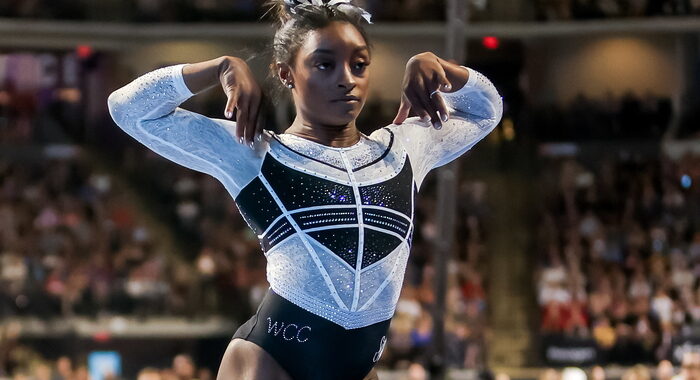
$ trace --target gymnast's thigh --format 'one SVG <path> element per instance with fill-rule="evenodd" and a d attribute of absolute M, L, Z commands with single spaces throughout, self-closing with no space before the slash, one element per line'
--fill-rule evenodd
<path fill-rule="evenodd" d="M 288 374 L 279 365 L 276 360 L 260 347 L 254 343 L 238 338 L 234 338 L 229 344 L 222 360 L 216 380 L 291 380 Z M 378 374 L 374 367 L 363 380 L 378 380 Z"/>
<path fill-rule="evenodd" d="M 238 338 L 234 338 L 230 342 L 223 356 L 217 376 L 217 380 L 292 380 L 291 378 L 272 356 L 255 343 Z"/>
<path fill-rule="evenodd" d="M 366 376 L 363 380 L 379 380 L 378 374 L 375 368 L 372 368 L 372 369 Z"/>

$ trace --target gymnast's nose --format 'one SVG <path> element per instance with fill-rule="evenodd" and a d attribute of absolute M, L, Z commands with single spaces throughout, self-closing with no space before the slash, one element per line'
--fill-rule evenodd
<path fill-rule="evenodd" d="M 338 86 L 347 90 L 352 90 L 356 86 L 356 82 L 355 77 L 353 74 L 352 69 L 349 65 L 346 65 L 340 73 L 340 77 L 338 79 Z"/>

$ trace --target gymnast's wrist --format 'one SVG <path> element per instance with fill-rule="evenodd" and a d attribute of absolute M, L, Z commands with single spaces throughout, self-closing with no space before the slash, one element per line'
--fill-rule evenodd
<path fill-rule="evenodd" d="M 449 61 L 439 58 L 440 65 L 442 65 L 448 80 L 451 85 L 451 91 L 442 91 L 445 92 L 455 92 L 459 90 L 464 87 L 467 83 L 469 79 L 470 75 L 469 70 L 465 67 Z"/>
<path fill-rule="evenodd" d="M 187 86 L 193 94 L 196 94 L 204 91 L 219 84 L 219 75 L 220 71 L 231 57 L 221 57 L 193 64 L 188 64 L 184 66 L 182 72 L 184 80 Z"/>

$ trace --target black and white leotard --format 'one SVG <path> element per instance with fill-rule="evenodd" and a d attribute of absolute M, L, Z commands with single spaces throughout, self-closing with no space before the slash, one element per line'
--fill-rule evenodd
<path fill-rule="evenodd" d="M 401 125 L 389 125 L 361 138 L 355 145 L 340 148 L 330 147 L 292 135 L 265 132 L 262 141 L 256 142 L 253 150 L 235 138 L 236 123 L 225 119 L 213 119 L 179 108 L 180 104 L 193 95 L 186 86 L 182 74 L 183 64 L 156 70 L 142 76 L 109 96 L 109 107 L 112 117 L 126 133 L 164 157 L 186 167 L 212 175 L 222 183 L 235 201 L 248 224 L 258 236 L 267 261 L 267 278 L 273 291 L 296 306 L 347 329 L 357 329 L 390 319 L 394 313 L 403 281 L 414 225 L 414 204 L 416 194 L 427 172 L 460 156 L 495 128 L 502 116 L 502 100 L 492 83 L 476 70 L 469 69 L 469 81 L 456 92 L 442 94 L 451 110 L 450 118 L 439 131 L 415 118 L 410 118 Z"/>

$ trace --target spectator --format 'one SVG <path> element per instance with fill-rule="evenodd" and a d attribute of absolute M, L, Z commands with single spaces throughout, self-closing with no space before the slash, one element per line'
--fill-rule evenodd
<path fill-rule="evenodd" d="M 678 376 L 678 380 L 696 380 L 700 379 L 700 353 L 692 351 L 684 352 L 681 361 L 681 370 Z"/>
<path fill-rule="evenodd" d="M 562 372 L 561 376 L 561 380 L 587 380 L 587 376 L 586 374 L 582 369 L 574 367 L 566 367 Z"/>
<path fill-rule="evenodd" d="M 174 357 L 172 367 L 175 374 L 178 380 L 193 380 L 195 373 L 196 369 L 194 363 L 192 359 L 189 355 L 185 354 L 180 354 Z"/>
<path fill-rule="evenodd" d="M 631 368 L 627 369 L 622 376 L 622 380 L 650 380 L 651 377 L 647 368 L 642 365 L 636 365 Z"/>
<path fill-rule="evenodd" d="M 162 379 L 160 373 L 157 369 L 149 367 L 143 369 L 139 372 L 137 376 L 137 380 L 160 380 Z"/>
<path fill-rule="evenodd" d="M 674 376 L 674 368 L 672 363 L 668 360 L 661 360 L 658 364 L 656 370 L 656 374 L 655 376 L 656 380 L 672 380 Z"/>
<path fill-rule="evenodd" d="M 589 378 L 592 380 L 606 380 L 607 378 L 606 372 L 604 368 L 598 365 L 595 365 L 591 370 L 591 374 Z"/>

